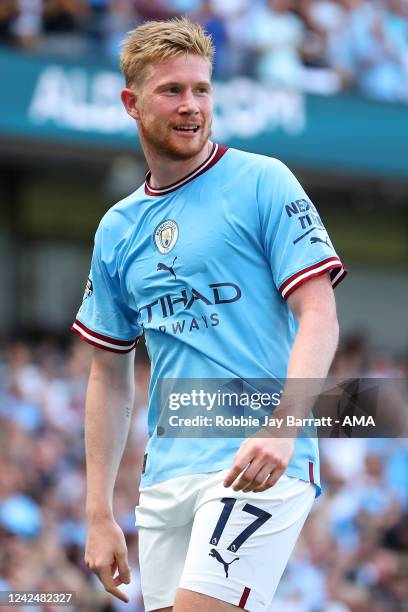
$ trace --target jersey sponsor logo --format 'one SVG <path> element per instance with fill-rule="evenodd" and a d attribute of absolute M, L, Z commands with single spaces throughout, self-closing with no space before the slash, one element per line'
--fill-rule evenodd
<path fill-rule="evenodd" d="M 319 215 L 315 206 L 309 201 L 303 198 L 296 200 L 285 206 L 285 211 L 288 217 L 297 219 L 302 231 L 302 232 L 298 237 L 293 240 L 293 244 L 296 244 L 312 232 L 316 230 L 326 231 L 323 223 Z M 322 239 L 321 242 L 325 242 Z"/>
<path fill-rule="evenodd" d="M 208 306 L 233 303 L 237 301 L 241 298 L 242 294 L 240 287 L 234 283 L 228 282 L 224 283 L 213 283 L 208 286 L 208 290 L 205 294 L 194 288 L 184 289 L 177 293 L 167 294 L 139 308 L 139 313 L 146 311 L 148 324 L 153 320 L 153 312 L 164 319 L 175 314 L 175 305 L 182 304 L 184 310 L 190 310 L 196 302 L 200 302 L 204 305 Z"/>
<path fill-rule="evenodd" d="M 208 317 L 204 315 L 200 317 L 189 318 L 188 320 L 184 319 L 178 320 L 167 325 L 159 325 L 158 330 L 163 333 L 173 333 L 173 335 L 182 334 L 186 332 L 192 332 L 196 330 L 205 329 L 218 326 L 220 323 L 220 318 L 218 313 L 213 313 Z"/>
<path fill-rule="evenodd" d="M 154 242 L 157 248 L 161 254 L 166 254 L 170 252 L 174 247 L 178 239 L 179 231 L 178 226 L 176 222 L 172 220 L 167 220 L 157 226 L 154 232 Z"/>
<path fill-rule="evenodd" d="M 174 266 L 176 259 L 177 261 L 177 256 L 174 258 L 171 266 L 167 266 L 165 263 L 159 262 L 157 265 L 157 271 L 162 271 L 160 270 L 167 271 L 174 276 L 175 279 L 177 279 L 176 273 L 174 271 Z"/>
<path fill-rule="evenodd" d="M 214 558 L 220 563 L 223 565 L 226 577 L 227 578 L 229 577 L 228 572 L 229 574 L 229 567 L 233 562 L 237 561 L 241 558 L 239 557 L 235 557 L 232 561 L 228 562 L 224 561 L 219 552 L 214 548 L 213 547 L 208 555 Z"/>
<path fill-rule="evenodd" d="M 141 325 L 149 324 L 153 321 L 157 330 L 163 333 L 170 333 L 177 335 L 216 327 L 221 323 L 219 313 L 203 314 L 193 316 L 189 315 L 182 319 L 172 317 L 182 315 L 185 311 L 190 311 L 198 301 L 203 308 L 221 305 L 228 305 L 241 299 L 242 292 L 239 286 L 230 282 L 214 283 L 208 285 L 208 290 L 202 292 L 192 287 L 188 289 L 183 289 L 175 293 L 169 293 L 160 297 L 154 301 L 139 308 L 139 312 L 142 316 Z"/>

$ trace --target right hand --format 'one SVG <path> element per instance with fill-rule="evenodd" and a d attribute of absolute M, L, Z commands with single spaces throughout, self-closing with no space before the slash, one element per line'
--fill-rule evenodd
<path fill-rule="evenodd" d="M 85 562 L 88 568 L 92 570 L 98 577 L 104 586 L 105 590 L 124 602 L 128 604 L 129 598 L 117 588 L 122 584 L 129 584 L 131 579 L 125 538 L 121 529 L 113 518 L 96 519 L 88 520 L 88 531 L 85 554 Z M 114 578 L 116 571 L 118 571 L 118 576 Z"/>

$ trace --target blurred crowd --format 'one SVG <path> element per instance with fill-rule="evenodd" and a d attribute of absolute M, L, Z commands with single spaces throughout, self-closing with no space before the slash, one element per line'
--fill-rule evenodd
<path fill-rule="evenodd" d="M 105 612 L 127 610 L 126 605 L 110 597 L 86 567 L 83 560 L 86 529 L 84 513 L 85 487 L 83 426 L 84 403 L 91 353 L 89 346 L 74 338 L 70 347 L 63 349 L 51 340 L 30 345 L 25 342 L 12 342 L 0 352 L 0 590 L 76 591 L 77 603 L 67 610 Z M 408 599 L 408 441 L 404 439 L 358 439 L 341 438 L 321 440 L 323 494 L 317 500 L 282 580 L 271 612 L 405 612 Z M 131 598 L 131 612 L 142 612 L 134 508 L 137 503 L 139 478 L 146 439 L 149 364 L 140 350 L 135 365 L 136 399 L 129 440 L 116 484 L 114 513 L 126 535 L 133 582 L 124 588 Z M 370 377 L 400 377 L 408 374 L 408 361 L 368 351 L 362 338 L 351 338 L 340 348 L 333 366 L 333 375 L 346 378 L 357 373 Z M 53 611 L 52 607 L 29 607 L 30 612 Z"/>
<path fill-rule="evenodd" d="M 386 102 L 408 101 L 408 0 L 0 0 L 0 43 L 14 45 L 31 51 L 35 50 L 77 57 L 85 54 L 117 60 L 121 41 L 125 33 L 144 21 L 186 15 L 202 24 L 212 36 L 216 48 L 215 77 L 225 79 L 245 75 L 279 87 L 294 88 L 325 94 L 346 90 L 354 90 L 374 99 Z"/>

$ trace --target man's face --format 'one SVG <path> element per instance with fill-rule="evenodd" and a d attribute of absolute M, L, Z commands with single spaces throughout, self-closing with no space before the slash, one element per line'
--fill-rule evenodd
<path fill-rule="evenodd" d="M 210 81 L 210 69 L 207 61 L 200 56 L 188 54 L 168 59 L 148 67 L 147 75 L 139 89 L 136 104 L 138 129 L 141 137 L 155 152 L 174 160 L 191 158 L 199 153 L 205 145 L 211 133 L 212 113 L 212 91 Z"/>

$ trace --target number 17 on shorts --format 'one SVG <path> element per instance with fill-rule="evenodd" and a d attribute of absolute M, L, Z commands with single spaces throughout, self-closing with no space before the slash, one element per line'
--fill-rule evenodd
<path fill-rule="evenodd" d="M 275 486 L 259 494 L 238 492 L 232 497 L 204 498 L 195 515 L 186 561 L 179 587 L 208 595 L 252 612 L 267 611 L 315 497 L 315 487 L 309 483 L 283 475 Z M 228 491 L 224 488 L 219 490 L 225 493 Z"/>

